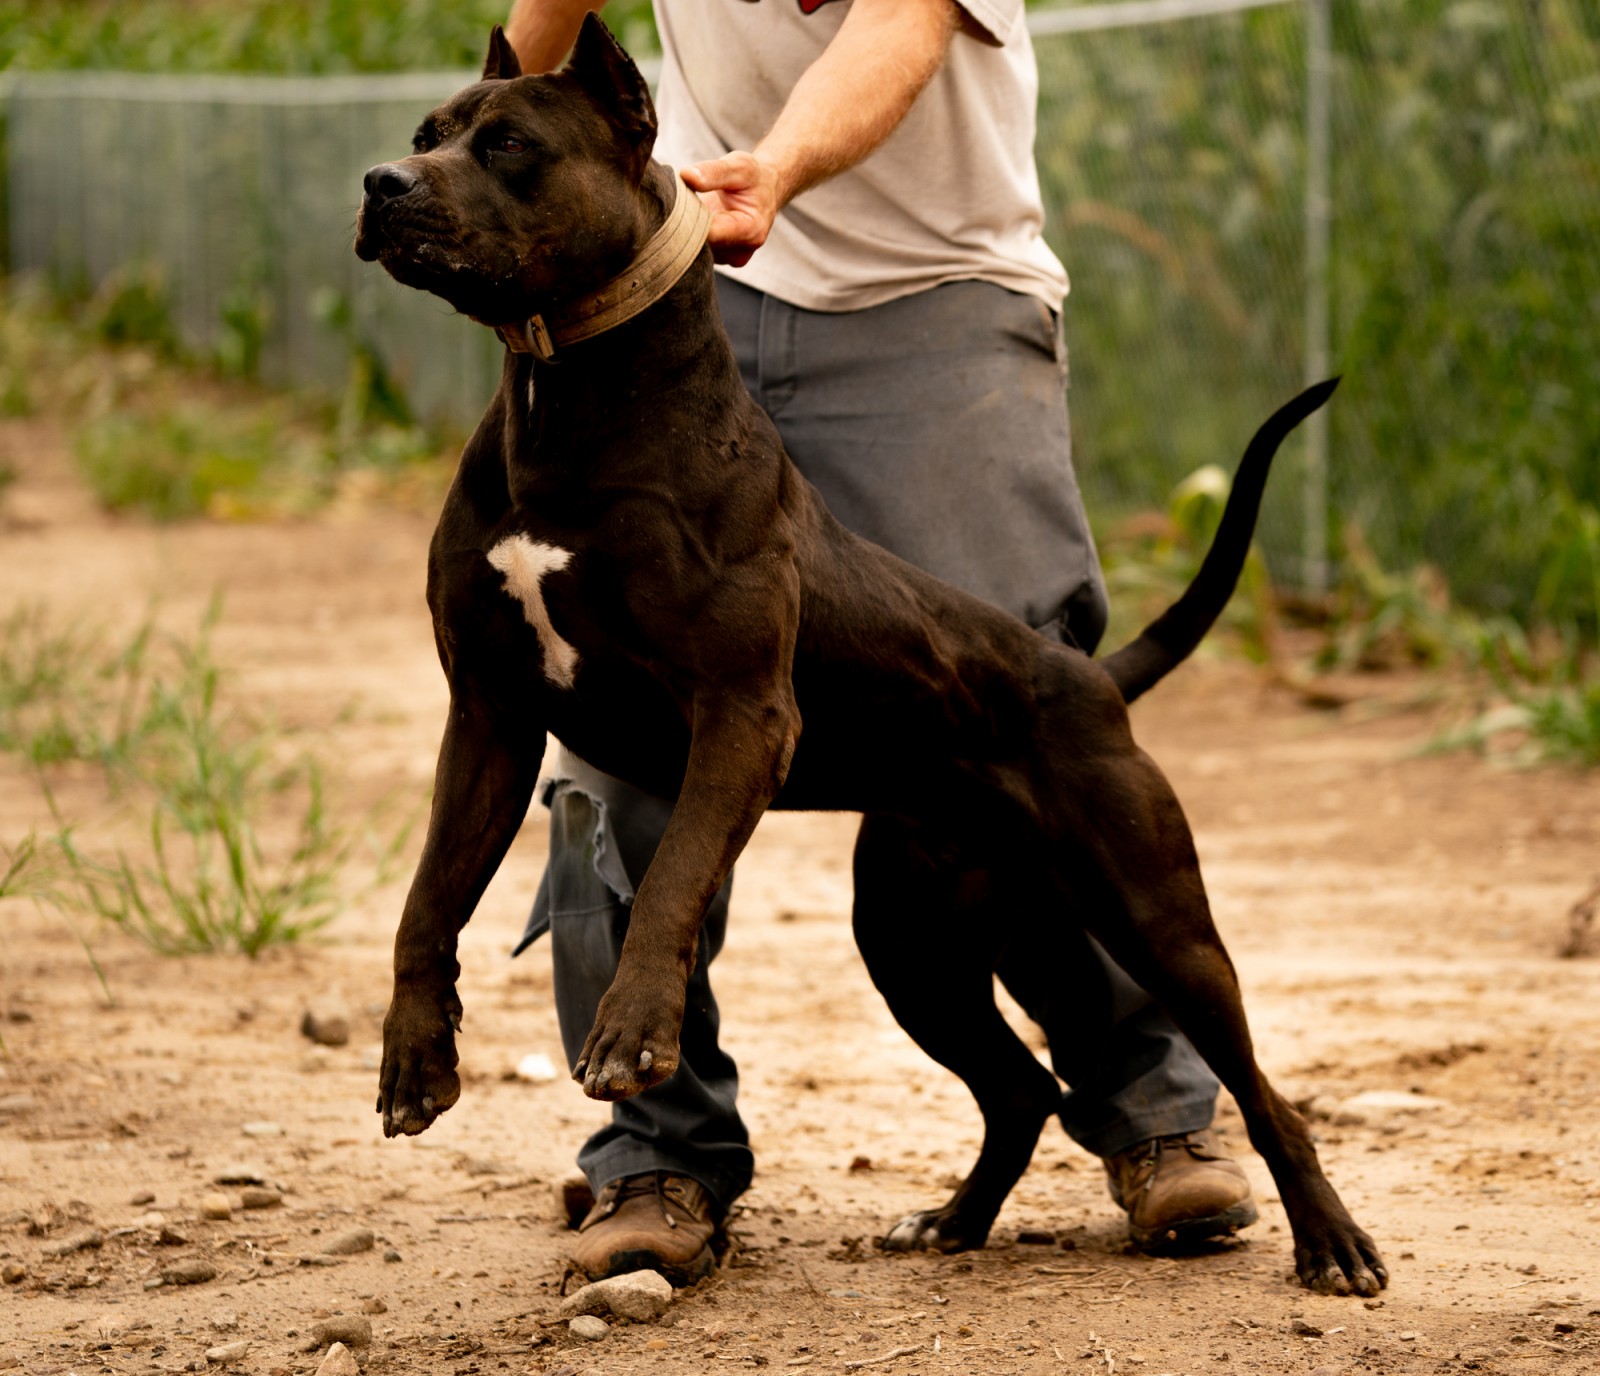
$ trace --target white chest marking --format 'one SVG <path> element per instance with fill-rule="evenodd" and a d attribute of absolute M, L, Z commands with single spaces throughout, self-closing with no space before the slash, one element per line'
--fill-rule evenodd
<path fill-rule="evenodd" d="M 573 646 L 561 638 L 552 625 L 541 591 L 541 580 L 546 574 L 566 568 L 572 559 L 572 552 L 538 542 L 520 534 L 505 538 L 489 551 L 487 557 L 492 566 L 504 575 L 504 590 L 521 604 L 525 619 L 537 634 L 543 654 L 545 676 L 555 686 L 570 689 L 573 685 L 579 655 Z"/>

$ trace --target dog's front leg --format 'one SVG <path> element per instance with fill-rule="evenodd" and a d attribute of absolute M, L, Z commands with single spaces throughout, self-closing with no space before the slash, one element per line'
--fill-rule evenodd
<path fill-rule="evenodd" d="M 451 687 L 450 711 L 440 750 L 427 837 L 395 938 L 393 995 L 384 1021 L 378 1109 L 386 1136 L 419 1134 L 460 1097 L 455 1034 L 461 1027 L 462 1006 L 456 990 L 458 937 L 525 819 L 547 742 L 542 722 L 530 711 L 526 686 L 541 669 L 535 640 L 504 608 L 509 606 L 481 558 L 466 561 L 466 574 L 449 589 L 455 608 L 436 604 L 441 655 Z"/>
<path fill-rule="evenodd" d="M 707 904 L 721 886 L 759 818 L 785 780 L 801 726 L 787 678 L 780 685 L 755 685 L 696 698 L 690 755 L 681 791 L 655 856 L 636 895 L 615 978 L 600 1003 L 593 1028 L 572 1074 L 590 1097 L 606 1100 L 626 1098 L 668 1078 L 677 1069 L 687 979 L 692 971 L 700 925 Z"/>

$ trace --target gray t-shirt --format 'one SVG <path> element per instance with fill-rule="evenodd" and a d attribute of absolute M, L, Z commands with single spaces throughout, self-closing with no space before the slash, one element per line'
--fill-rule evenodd
<path fill-rule="evenodd" d="M 727 269 L 735 279 L 801 308 L 837 312 L 872 306 L 951 281 L 978 278 L 1036 297 L 1058 310 L 1068 285 L 1062 266 L 1042 237 L 1043 209 L 1033 153 L 1038 76 L 1021 0 L 960 0 L 972 23 L 954 34 L 945 59 L 902 123 L 877 150 L 848 172 L 801 193 L 779 217 L 766 243 L 743 269 Z M 797 81 L 836 34 L 847 13 L 847 0 L 654 0 L 663 49 L 656 156 L 677 168 L 755 146 L 770 128 Z"/>

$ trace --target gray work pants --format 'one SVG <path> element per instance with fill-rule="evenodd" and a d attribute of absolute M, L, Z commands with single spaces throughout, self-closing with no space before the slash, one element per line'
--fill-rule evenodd
<path fill-rule="evenodd" d="M 776 423 L 790 456 L 844 524 L 914 563 L 1010 611 L 1053 638 L 1067 637 L 1091 653 L 1105 628 L 1106 596 L 1071 465 L 1065 394 L 1066 364 L 1059 319 L 1039 301 L 978 281 L 956 282 L 867 310 L 834 314 L 797 309 L 718 275 L 718 300 L 748 388 Z M 1090 942 L 1086 957 L 1027 1008 L 1050 1038 L 1056 1071 L 1073 1086 L 1062 1098 L 1060 1120 L 1073 1139 L 1106 1157 L 1146 1139 L 1204 1128 L 1212 1119 L 1218 1082 L 1161 1008 Z M 551 858 L 519 950 L 550 930 L 558 1015 L 568 1062 L 576 1060 L 617 964 L 632 901 L 672 807 L 579 764 L 545 790 L 551 813 Z M 627 1175 L 664 1168 L 700 1180 L 724 1209 L 749 1185 L 754 1162 L 736 1106 L 737 1068 L 717 1043 L 718 1013 L 707 974 L 725 934 L 730 879 L 708 908 L 689 987 L 679 1071 L 658 1087 L 614 1105 L 612 1121 L 585 1144 L 578 1161 L 596 1188 Z M 1106 1026 L 1086 1030 L 1086 1008 L 1101 1012 Z"/>

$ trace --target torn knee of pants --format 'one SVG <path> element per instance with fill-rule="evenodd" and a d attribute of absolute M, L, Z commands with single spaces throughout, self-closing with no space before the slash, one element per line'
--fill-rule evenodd
<path fill-rule="evenodd" d="M 606 800 L 574 779 L 557 777 L 548 781 L 540 798 L 550 810 L 550 850 L 547 866 L 524 931 L 511 953 L 515 957 L 550 929 L 552 914 L 571 915 L 612 912 L 620 905 L 631 904 L 636 891 L 617 840 L 612 808 Z"/>

